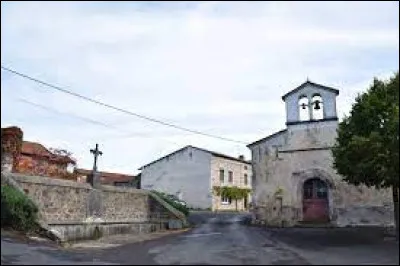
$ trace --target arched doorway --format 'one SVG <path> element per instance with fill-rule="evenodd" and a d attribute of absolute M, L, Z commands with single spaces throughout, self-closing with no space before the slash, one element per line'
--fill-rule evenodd
<path fill-rule="evenodd" d="M 327 183 L 318 178 L 313 178 L 305 181 L 303 185 L 303 221 L 310 222 L 329 222 L 329 212 L 328 189 Z"/>

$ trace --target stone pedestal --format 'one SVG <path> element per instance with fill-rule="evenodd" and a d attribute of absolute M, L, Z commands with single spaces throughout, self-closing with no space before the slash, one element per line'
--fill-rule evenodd
<path fill-rule="evenodd" d="M 94 188 L 100 188 L 101 184 L 100 178 L 100 174 L 97 172 L 93 173 L 95 174 L 92 173 L 87 176 L 87 182 Z"/>

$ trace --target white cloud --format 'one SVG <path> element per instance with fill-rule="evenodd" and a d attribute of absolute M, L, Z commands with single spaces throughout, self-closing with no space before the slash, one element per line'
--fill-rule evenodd
<path fill-rule="evenodd" d="M 356 94 L 366 89 L 374 76 L 385 77 L 398 69 L 399 47 L 398 2 L 251 2 L 216 2 L 177 2 L 167 5 L 157 2 L 105 2 L 83 3 L 62 2 L 44 3 L 31 2 L 21 3 L 2 2 L 1 27 L 1 63 L 54 84 L 66 87 L 81 94 L 149 116 L 225 137 L 251 142 L 284 127 L 285 111 L 281 96 L 301 83 L 308 77 L 313 81 L 341 89 L 338 99 L 338 113 L 342 116 L 348 111 Z M 105 152 L 99 166 L 106 171 L 135 172 L 140 165 L 187 144 L 195 145 L 237 156 L 242 153 L 249 157 L 248 149 L 231 143 L 194 135 L 157 125 L 55 92 L 26 80 L 11 76 L 2 71 L 2 126 L 17 124 L 22 127 L 27 138 L 52 146 L 63 146 L 73 152 L 83 167 L 91 167 L 90 147 L 98 141 Z M 108 128 L 83 122 L 78 119 L 50 113 L 14 100 L 21 97 L 69 113 L 101 121 L 117 128 Z"/>

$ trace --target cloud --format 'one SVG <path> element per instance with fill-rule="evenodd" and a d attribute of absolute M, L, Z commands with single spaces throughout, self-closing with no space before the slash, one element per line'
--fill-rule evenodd
<path fill-rule="evenodd" d="M 308 77 L 313 81 L 340 89 L 337 106 L 340 117 L 347 113 L 356 94 L 365 90 L 375 76 L 386 77 L 398 69 L 399 59 L 399 15 L 397 2 L 253 2 L 173 2 L 166 4 L 159 2 L 27 2 L 23 4 L 3 1 L 1 5 L 1 50 L 2 64 L 84 95 L 141 114 L 209 133 L 248 142 L 256 140 L 283 128 L 285 121 L 285 108 L 280 96 L 299 85 Z M 249 152 L 246 147 L 223 141 L 195 135 L 159 125 L 68 96 L 2 71 L 2 126 L 17 125 L 23 128 L 27 139 L 39 141 L 50 146 L 62 146 L 72 151 L 83 167 L 91 167 L 92 159 L 89 150 L 97 141 L 104 152 L 99 166 L 106 171 L 135 172 L 138 167 L 166 153 L 190 144 L 237 156 L 244 153 L 249 158 Z M 111 127 L 96 125 L 71 116 L 57 114 L 16 101 L 21 97 L 70 114 L 100 121 Z"/>

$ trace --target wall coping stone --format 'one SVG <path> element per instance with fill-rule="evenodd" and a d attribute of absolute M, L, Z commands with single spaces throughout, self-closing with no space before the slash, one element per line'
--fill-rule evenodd
<path fill-rule="evenodd" d="M 69 187 L 85 189 L 92 189 L 92 187 L 87 183 L 81 183 L 73 181 L 54 178 L 41 176 L 33 176 L 21 174 L 13 173 L 9 173 L 7 174 L 15 180 L 22 183 L 28 183 L 41 184 L 49 186 L 58 186 Z"/>
<path fill-rule="evenodd" d="M 97 221 L 93 222 L 75 221 L 52 221 L 48 222 L 49 227 L 50 226 L 62 226 L 83 225 L 110 225 L 131 224 L 158 224 L 161 222 L 167 222 L 175 219 L 159 219 L 155 220 L 151 220 L 133 221 L 122 220 L 120 221 Z"/>
<path fill-rule="evenodd" d="M 100 189 L 103 191 L 110 192 L 130 193 L 137 194 L 148 194 L 148 191 L 134 188 L 128 187 L 120 187 L 108 185 L 101 185 Z"/>

